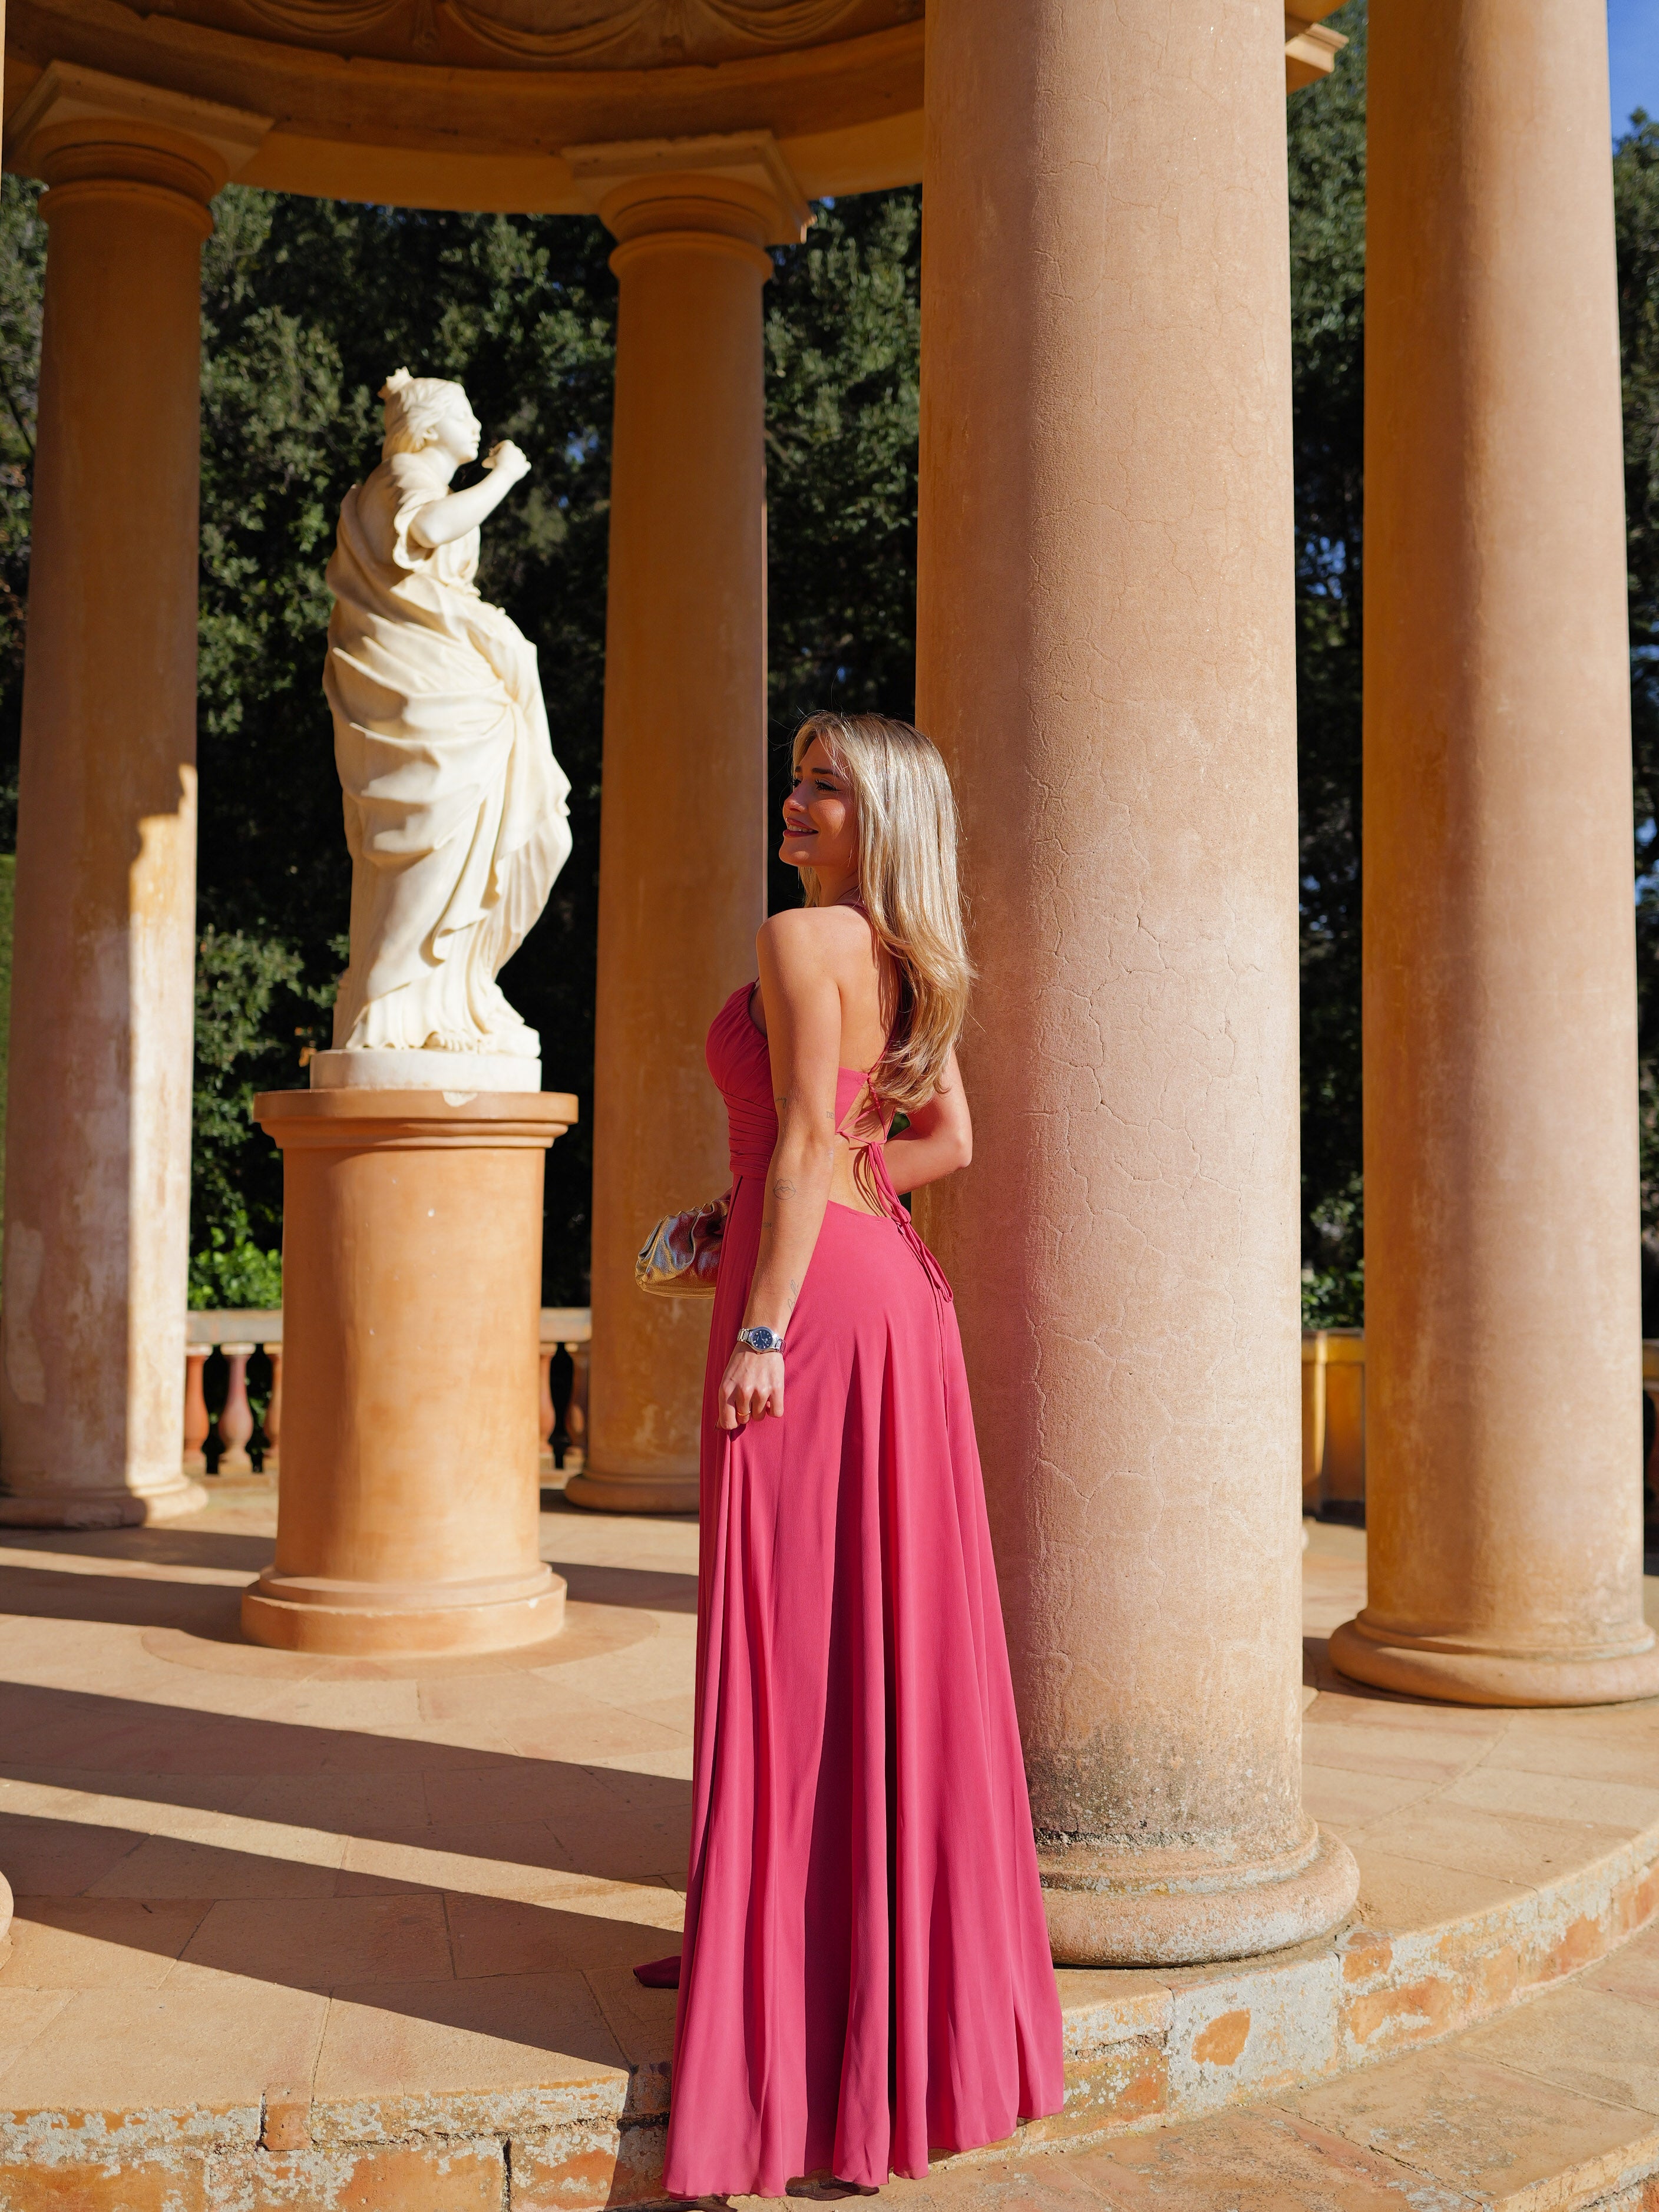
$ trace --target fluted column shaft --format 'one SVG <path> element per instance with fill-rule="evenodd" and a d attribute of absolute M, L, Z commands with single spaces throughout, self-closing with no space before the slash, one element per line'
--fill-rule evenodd
<path fill-rule="evenodd" d="M 928 14 L 919 712 L 956 769 L 980 984 L 962 1063 L 976 1124 L 975 1161 L 925 1209 L 955 1284 L 973 1386 L 1055 1957 L 1079 1962 L 1175 1961 L 1239 1955 L 1308 1936 L 1340 1917 L 1357 1881 L 1352 1858 L 1308 1820 L 1300 1801 L 1296 787 L 1288 276 L 1281 10 L 1256 0 L 1119 0 L 1101 9 L 1033 0 L 1015 32 L 1001 0 L 937 0 Z"/>
<path fill-rule="evenodd" d="M 23 708 L 7 1138 L 3 1348 L 0 1372 L 0 1522 L 106 1526 L 194 1510 L 203 1494 L 180 1475 L 192 1061 L 200 247 L 212 224 L 205 204 L 224 172 L 173 135 L 76 126 L 40 155 L 49 228 Z"/>
<path fill-rule="evenodd" d="M 1482 1703 L 1577 1703 L 1659 1693 L 1659 1660 L 1641 1605 L 1641 1408 L 1634 945 L 1621 419 L 1604 10 L 1556 0 L 1518 11 L 1501 0 L 1395 0 L 1374 13 L 1370 46 L 1365 597 L 1364 948 L 1368 1606 L 1331 1644 L 1343 1671 L 1394 1689 Z"/>
<path fill-rule="evenodd" d="M 764 916 L 765 685 L 762 308 L 768 216 L 759 196 L 737 182 L 697 174 L 649 178 L 607 198 L 601 210 L 621 240 L 611 260 L 620 279 L 611 529 L 596 1027 L 591 1437 L 586 1466 L 567 1486 L 574 1501 L 623 1510 L 695 1508 L 708 1302 L 642 1297 L 633 1280 L 633 1258 L 654 1219 L 717 1194 L 729 1183 L 724 1118 L 702 1060 L 705 1030 L 725 996 L 755 971 L 755 934 Z"/>

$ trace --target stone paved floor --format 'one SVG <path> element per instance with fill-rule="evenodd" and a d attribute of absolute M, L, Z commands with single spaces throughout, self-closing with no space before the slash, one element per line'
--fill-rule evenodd
<path fill-rule="evenodd" d="M 14 1954 L 0 1973 L 0 2107 L 230 2106 L 288 2085 L 316 2100 L 416 2098 L 423 2087 L 499 2094 L 609 2077 L 665 2051 L 672 1996 L 639 1991 L 629 1969 L 675 1945 L 688 1819 L 696 1524 L 582 1516 L 552 1498 L 542 1547 L 570 1583 L 568 1627 L 556 1646 L 501 1660 L 398 1664 L 302 1658 L 246 1646 L 235 1631 L 238 1593 L 270 1555 L 273 1500 L 246 1485 L 189 1523 L 70 1537 L 11 1532 L 0 1547 L 0 1862 L 19 1899 Z M 1316 1528 L 1304 1577 L 1308 1643 L 1307 1802 L 1361 1857 L 1364 1920 L 1396 1930 L 1503 1905 L 1629 1842 L 1659 1820 L 1654 1708 L 1572 1715 L 1425 1707 L 1354 1693 L 1325 1667 L 1322 1638 L 1363 1599 L 1364 1536 Z M 1426 2076 L 1378 2118 L 1350 2100 L 1441 2060 L 1422 2052 L 1305 2092 L 1249 2120 L 1258 2181 L 1231 2189 L 1218 2136 L 1211 2187 L 1190 2127 L 1040 2165 L 963 2167 L 898 2191 L 949 2200 L 970 2189 L 1035 2205 L 1097 2173 L 1086 2193 L 1164 2197 L 1237 2212 L 1279 2163 L 1323 2173 L 1346 2207 L 1405 2190 L 1417 2211 L 1490 2196 L 1474 2153 L 1413 2163 L 1395 2138 Z M 1591 1976 L 1480 2031 L 1480 2060 L 1592 2110 L 1583 2131 L 1613 2181 L 1659 2097 L 1659 1946 L 1643 1939 Z M 1606 2053 L 1557 2081 L 1535 2040 L 1547 2007 L 1579 2007 L 1572 2035 Z"/>
<path fill-rule="evenodd" d="M 553 1665 L 470 1660 L 406 1666 L 300 1657 L 246 1646 L 236 1633 L 238 1593 L 271 1554 L 272 1500 L 248 1489 L 191 1521 L 161 1528 L 84 1535 L 24 1534 L 0 1547 L 0 1863 L 18 1898 L 13 1954 L 0 1973 L 0 2082 L 7 2106 L 234 2102 L 279 2081 L 309 2082 L 317 2097 L 388 2094 L 420 2081 L 486 2088 L 623 2068 L 629 2043 L 673 2002 L 637 1991 L 631 1965 L 676 1947 L 686 1845 L 697 1531 L 694 1521 L 598 1519 L 566 1508 L 544 1516 L 544 1550 L 570 1584 L 568 1626 Z"/>

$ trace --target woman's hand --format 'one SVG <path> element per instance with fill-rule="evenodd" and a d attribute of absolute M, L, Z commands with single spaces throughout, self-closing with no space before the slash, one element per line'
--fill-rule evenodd
<path fill-rule="evenodd" d="M 763 1419 L 769 1414 L 782 1417 L 784 1410 L 785 1377 L 784 1355 L 781 1352 L 757 1352 L 741 1343 L 733 1349 L 717 1395 L 718 1425 L 724 1431 L 732 1431 L 753 1419 Z"/>

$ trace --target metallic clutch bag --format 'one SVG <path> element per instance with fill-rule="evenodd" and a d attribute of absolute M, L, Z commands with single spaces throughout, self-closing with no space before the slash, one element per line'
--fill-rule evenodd
<path fill-rule="evenodd" d="M 635 1282 L 643 1291 L 666 1297 L 712 1297 L 714 1293 L 730 1196 L 728 1192 L 701 1206 L 666 1216 L 656 1224 L 635 1259 Z"/>

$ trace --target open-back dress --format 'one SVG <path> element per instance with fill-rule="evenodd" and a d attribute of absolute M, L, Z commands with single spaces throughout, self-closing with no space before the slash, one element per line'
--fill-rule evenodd
<path fill-rule="evenodd" d="M 879 1127 L 867 1155 L 879 1213 L 830 1202 L 787 1334 L 786 1413 L 726 1433 L 716 1424 L 716 1393 L 744 1315 L 759 1243 L 764 1181 L 777 1135 L 769 1056 L 745 986 L 727 1001 L 709 1030 L 707 1060 L 727 1105 L 733 1187 L 719 1273 L 704 1396 L 693 1824 L 665 2179 L 677 2194 L 782 2194 L 791 2178 L 824 2173 L 866 2186 L 927 2172 L 929 2153 L 993 2142 L 1061 2104 L 1061 2031 L 963 1354 L 949 1286 L 892 1189 Z M 857 1143 L 865 1077 L 841 1071 L 836 1111 Z"/>

